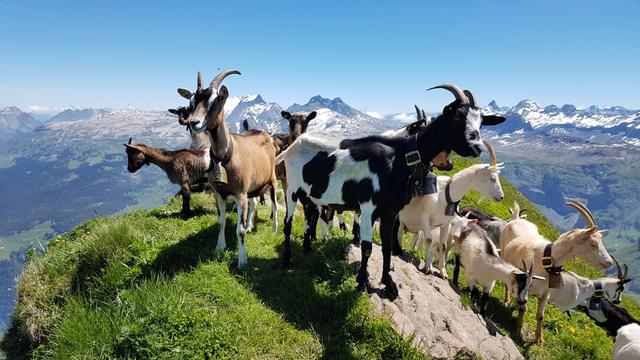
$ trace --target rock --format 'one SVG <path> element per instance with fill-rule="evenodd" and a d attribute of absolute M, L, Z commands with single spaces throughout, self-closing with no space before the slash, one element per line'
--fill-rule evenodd
<path fill-rule="evenodd" d="M 492 323 L 485 321 L 481 316 L 462 304 L 460 298 L 447 281 L 431 275 L 426 275 L 417 269 L 414 265 L 394 256 L 392 257 L 391 274 L 398 287 L 399 295 L 393 302 L 379 296 L 385 292 L 380 288 L 375 288 L 380 283 L 382 268 L 382 259 L 381 248 L 374 244 L 368 268 L 370 282 L 374 288 L 369 298 L 376 312 L 390 319 L 395 329 L 405 336 L 413 336 L 413 346 L 433 358 L 478 357 L 485 359 L 524 359 L 514 343 L 509 337 L 501 334 Z M 348 263 L 358 267 L 361 259 L 360 248 L 350 244 L 346 250 Z"/>

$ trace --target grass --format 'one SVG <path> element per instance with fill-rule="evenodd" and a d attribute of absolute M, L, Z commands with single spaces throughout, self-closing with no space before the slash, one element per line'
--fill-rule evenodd
<path fill-rule="evenodd" d="M 295 217 L 293 231 L 299 240 L 293 242 L 293 270 L 276 270 L 282 250 L 282 234 L 271 234 L 268 208 L 259 207 L 257 229 L 247 237 L 249 264 L 239 271 L 236 267 L 235 215 L 228 216 L 227 233 L 229 251 L 215 254 L 216 226 L 212 196 L 195 194 L 192 199 L 195 216 L 185 222 L 178 217 L 181 199 L 175 199 L 155 210 L 141 210 L 108 218 L 96 218 L 49 242 L 47 254 L 32 256 L 21 279 L 18 304 L 11 329 L 0 345 L 9 357 L 64 358 L 231 358 L 287 359 L 292 358 L 365 359 L 425 358 L 410 346 L 410 340 L 397 334 L 387 319 L 374 315 L 366 294 L 355 292 L 355 273 L 343 262 L 345 246 L 351 239 L 335 234 L 326 241 L 313 244 L 314 253 L 302 254 L 300 237 L 304 226 L 302 216 Z M 544 326 L 545 346 L 533 345 L 536 300 L 531 298 L 525 319 L 524 340 L 517 338 L 516 343 L 527 359 L 605 359 L 610 357 L 611 339 L 580 312 L 570 316 L 548 306 Z M 509 218 L 508 208 L 516 199 L 545 236 L 555 240 L 558 231 L 536 208 L 513 187 L 503 181 L 505 200 L 501 204 L 483 200 L 477 207 L 504 218 Z M 502 306 L 504 287 L 498 284 L 488 305 L 489 318 L 506 334 L 513 335 L 516 310 Z M 603 274 L 577 260 L 567 267 L 593 279 Z M 463 302 L 472 306 L 462 271 L 461 281 Z M 626 299 L 624 305 L 636 317 L 640 316 L 640 308 Z M 472 191 L 461 204 L 475 203 L 480 195 Z M 454 171 L 471 164 L 467 160 L 456 158 Z"/>
<path fill-rule="evenodd" d="M 314 253 L 304 256 L 300 246 L 294 246 L 294 269 L 290 271 L 273 270 L 279 263 L 281 235 L 272 235 L 268 221 L 259 221 L 256 232 L 248 236 L 249 264 L 241 270 L 236 269 L 237 254 L 235 240 L 230 244 L 231 250 L 220 254 L 214 253 L 217 225 L 213 225 L 213 201 L 211 195 L 196 195 L 191 199 L 197 215 L 186 221 L 177 218 L 180 198 L 156 210 L 135 212 L 111 218 L 96 218 L 51 241 L 46 254 L 33 256 L 28 263 L 19 286 L 20 301 L 16 309 L 13 326 L 1 345 L 9 357 L 64 358 L 259 358 L 264 359 L 349 358 L 425 358 L 410 346 L 410 342 L 396 333 L 387 320 L 373 315 L 366 295 L 354 291 L 355 279 L 353 272 L 341 261 L 347 238 L 333 237 L 317 246 Z M 234 239 L 234 216 L 228 216 L 228 239 Z M 294 221 L 294 232 L 302 233 L 302 218 Z M 259 219 L 269 219 L 269 210 L 261 206 Z"/>

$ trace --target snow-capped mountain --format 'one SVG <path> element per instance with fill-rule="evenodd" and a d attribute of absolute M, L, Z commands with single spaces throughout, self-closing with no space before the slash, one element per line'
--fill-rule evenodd
<path fill-rule="evenodd" d="M 259 95 L 248 96 L 229 98 L 225 105 L 225 109 L 226 121 L 232 132 L 242 132 L 242 123 L 245 119 L 248 121 L 250 128 L 263 130 L 272 133 L 281 133 L 287 131 L 288 126 L 280 114 L 283 108 L 276 103 L 268 103 Z"/>
<path fill-rule="evenodd" d="M 337 97 L 331 100 L 318 95 L 313 97 L 305 105 L 295 104 L 292 105 L 286 110 L 292 113 L 317 111 L 317 117 L 309 123 L 309 132 L 318 132 L 329 133 L 344 137 L 362 136 L 379 133 L 397 126 L 397 124 L 386 120 L 373 117 L 365 113 L 355 109 L 345 103 L 341 99 Z"/>
<path fill-rule="evenodd" d="M 31 115 L 22 111 L 18 108 L 14 106 L 7 106 L 9 107 L 0 108 L 0 140 L 4 140 L 12 138 L 16 136 L 30 132 L 39 125 L 38 121 L 34 119 Z"/>

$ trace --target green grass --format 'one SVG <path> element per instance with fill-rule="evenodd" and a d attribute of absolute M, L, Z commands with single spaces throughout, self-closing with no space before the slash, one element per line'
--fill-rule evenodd
<path fill-rule="evenodd" d="M 39 358 L 246 358 L 273 359 L 334 358 L 424 358 L 411 347 L 409 342 L 394 331 L 387 320 L 373 315 L 366 294 L 354 292 L 355 280 L 353 272 L 342 260 L 347 239 L 337 236 L 316 245 L 314 253 L 304 256 L 298 243 L 294 247 L 294 267 L 290 272 L 272 269 L 279 264 L 282 236 L 271 234 L 270 221 L 263 220 L 258 223 L 256 232 L 248 236 L 249 264 L 241 270 L 236 269 L 237 254 L 235 240 L 230 245 L 232 250 L 219 254 L 214 252 L 217 227 L 214 223 L 212 195 L 194 195 L 192 202 L 196 215 L 187 221 L 177 218 L 180 198 L 156 210 L 135 212 L 110 218 L 96 218 L 51 241 L 46 254 L 31 257 L 19 286 L 20 301 L 16 309 L 13 326 L 1 345 L 10 357 L 22 357 L 26 354 Z M 235 217 L 228 216 L 228 239 L 234 239 Z M 294 223 L 294 233 L 301 234 L 303 225 L 301 216 Z M 269 219 L 269 209 L 260 207 L 259 219 Z"/>
<path fill-rule="evenodd" d="M 280 358 L 372 359 L 425 358 L 410 346 L 410 339 L 403 338 L 393 330 L 388 319 L 374 315 L 366 294 L 355 292 L 355 274 L 344 262 L 344 249 L 350 238 L 335 234 L 326 241 L 313 244 L 314 253 L 304 255 L 301 248 L 302 216 L 294 217 L 293 270 L 276 270 L 282 250 L 282 234 L 272 235 L 268 209 L 262 205 L 259 209 L 257 229 L 247 237 L 249 264 L 239 271 L 236 267 L 235 214 L 227 218 L 228 252 L 214 253 L 217 230 L 212 196 L 197 194 L 192 199 L 195 216 L 185 222 L 177 216 L 182 201 L 178 198 L 155 210 L 141 210 L 108 218 L 96 218 L 49 242 L 47 254 L 31 256 L 21 280 L 12 328 L 1 344 L 10 357 L 63 358 Z M 586 316 L 577 312 L 570 317 L 549 305 L 544 325 L 545 345 L 539 346 L 531 344 L 535 327 L 536 300 L 532 298 L 525 318 L 524 339 L 515 340 L 525 357 L 537 359 L 607 359 L 610 355 L 612 340 Z M 480 209 L 505 218 L 509 217 L 508 208 L 516 200 L 529 211 L 528 219 L 536 223 L 547 238 L 555 239 L 558 233 L 554 226 L 512 186 L 504 181 L 505 199 L 502 203 L 484 201 L 477 205 Z M 504 287 L 498 284 L 488 305 L 489 318 L 506 334 L 513 335 L 516 310 L 502 306 Z M 567 267 L 592 279 L 603 275 L 580 261 L 574 261 Z M 472 306 L 462 270 L 462 301 Z M 636 317 L 640 316 L 640 308 L 626 299 L 624 305 Z M 462 205 L 476 202 L 480 195 L 473 192 L 463 199 Z M 470 164 L 466 159 L 455 158 L 455 171 Z"/>

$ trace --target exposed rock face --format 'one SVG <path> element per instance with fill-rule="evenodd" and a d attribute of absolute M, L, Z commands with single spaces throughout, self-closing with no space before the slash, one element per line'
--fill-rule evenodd
<path fill-rule="evenodd" d="M 374 291 L 371 295 L 370 299 L 376 312 L 391 319 L 396 330 L 407 336 L 414 336 L 413 345 L 433 358 L 478 357 L 485 359 L 524 359 L 514 343 L 509 337 L 501 334 L 492 323 L 487 323 L 482 317 L 460 303 L 460 296 L 451 288 L 448 281 L 422 273 L 414 265 L 392 256 L 392 275 L 398 286 L 399 295 L 393 302 L 379 296 L 383 291 Z M 382 270 L 382 256 L 380 246 L 374 245 L 368 266 L 370 283 L 375 287 L 379 286 Z M 360 248 L 350 245 L 346 249 L 348 263 L 357 266 L 361 258 Z"/>

